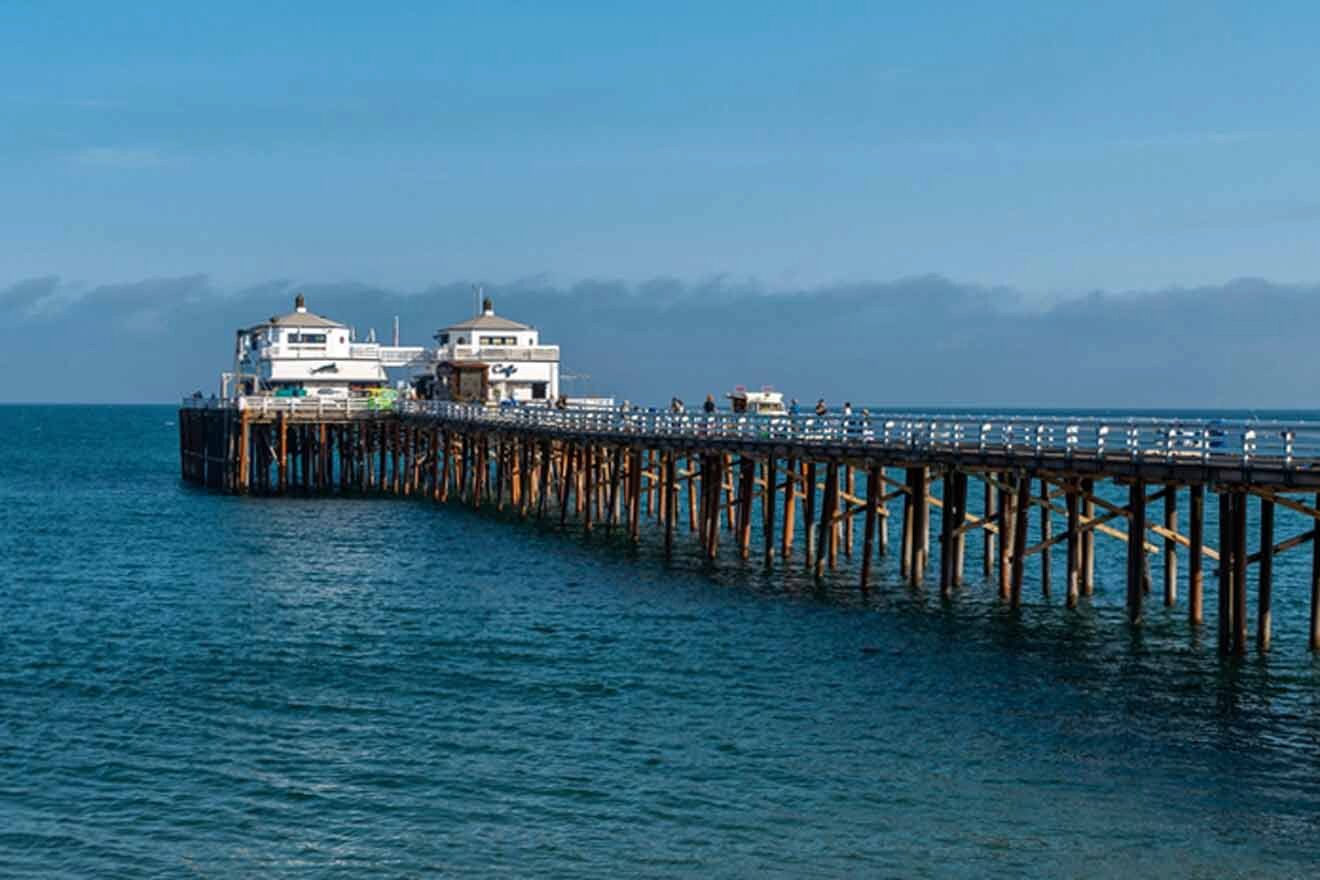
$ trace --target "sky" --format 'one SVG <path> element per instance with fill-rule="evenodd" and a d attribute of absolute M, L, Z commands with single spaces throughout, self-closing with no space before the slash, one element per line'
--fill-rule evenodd
<path fill-rule="evenodd" d="M 245 296 L 296 285 L 355 291 L 379 301 L 354 305 L 387 314 L 395 297 L 479 283 L 570 297 L 574 291 L 756 290 L 756 297 L 798 294 L 805 303 L 839 290 L 904 290 L 925 297 L 920 279 L 937 279 L 959 290 L 1007 291 L 1002 308 L 1036 313 L 1086 301 L 1098 290 L 1116 302 L 1183 291 L 1242 291 L 1238 279 L 1264 279 L 1296 295 L 1320 278 L 1320 8 L 1312 3 L 398 2 L 388 4 L 231 2 L 178 5 L 10 0 L 0 6 L 0 296 L 6 321 L 40 322 L 77 339 L 75 324 L 59 325 L 56 309 L 84 294 L 180 288 L 233 306 L 223 336 L 244 320 Z M 922 392 L 950 400 L 959 387 L 932 386 Z M 0 378 L 0 400 L 24 396 Z M 226 358 L 230 338 L 203 343 Z M 75 323 L 91 312 L 66 309 L 61 320 Z M 769 330 L 787 340 L 796 328 L 774 323 Z M 78 393 L 53 381 L 47 396 Z"/>

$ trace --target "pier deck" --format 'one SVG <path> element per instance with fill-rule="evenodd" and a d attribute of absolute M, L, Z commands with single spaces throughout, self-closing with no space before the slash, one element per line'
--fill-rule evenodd
<path fill-rule="evenodd" d="M 654 519 L 671 554 L 682 518 L 709 560 L 717 557 L 723 532 L 742 559 L 750 559 L 753 522 L 759 522 L 765 566 L 790 565 L 795 554 L 817 576 L 858 555 L 860 589 L 868 589 L 873 559 L 888 552 L 889 501 L 901 501 L 900 574 L 914 587 L 922 585 L 930 563 L 932 509 L 939 511 L 939 583 L 945 596 L 963 584 L 967 535 L 982 535 L 984 576 L 998 580 L 1000 597 L 1014 607 L 1021 605 L 1026 559 L 1039 556 L 1042 592 L 1049 596 L 1051 550 L 1064 545 L 1063 581 L 1068 608 L 1093 591 L 1097 533 L 1116 539 L 1127 548 L 1127 617 L 1138 625 L 1152 582 L 1150 557 L 1162 557 L 1163 602 L 1178 602 L 1178 553 L 1185 553 L 1188 618 L 1193 626 L 1203 623 L 1204 559 L 1218 562 L 1218 648 L 1227 655 L 1247 653 L 1247 567 L 1257 566 L 1256 647 L 1268 652 L 1271 641 L 1271 585 L 1274 556 L 1304 545 L 1312 548 L 1310 647 L 1320 650 L 1320 547 L 1314 527 L 1320 511 L 1320 423 L 1093 417 L 874 413 L 780 416 L 482 406 L 407 400 L 387 409 L 366 401 L 262 397 L 225 401 L 186 400 L 180 414 L 181 465 L 186 480 L 233 493 L 382 492 L 518 510 L 519 515 L 545 518 L 552 503 L 563 525 L 625 531 L 639 541 L 642 518 Z M 1275 544 L 1275 506 L 1304 516 L 1313 528 Z M 1218 496 L 1218 549 L 1204 541 L 1206 491 Z M 1095 490 L 1098 482 L 1126 488 L 1127 504 L 1121 506 Z M 971 479 L 981 484 L 979 512 L 967 504 Z M 1187 497 L 1187 532 L 1179 531 L 1179 495 Z M 862 547 L 854 547 L 854 518 L 864 520 Z M 1258 516 L 1254 528 L 1248 521 L 1248 498 L 1255 497 Z M 1152 518 L 1147 508 L 1158 501 L 1163 509 Z M 1039 521 L 1029 545 L 1033 510 Z"/>

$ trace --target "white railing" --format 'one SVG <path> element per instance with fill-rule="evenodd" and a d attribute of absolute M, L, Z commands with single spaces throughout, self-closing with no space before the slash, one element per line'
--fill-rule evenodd
<path fill-rule="evenodd" d="M 217 409 L 245 411 L 254 415 L 267 416 L 282 413 L 306 418 L 351 416 L 353 417 L 395 412 L 395 402 L 369 398 L 245 396 L 234 399 L 219 399 L 185 398 L 182 405 L 187 409 Z"/>
<path fill-rule="evenodd" d="M 446 349 L 440 349 L 441 354 L 448 354 L 450 359 L 488 361 L 540 361 L 557 362 L 559 358 L 559 346 L 523 346 L 519 347 L 503 346 L 476 346 L 455 344 Z"/>
<path fill-rule="evenodd" d="M 1267 464 L 1292 468 L 1320 468 L 1320 422 L 1297 422 L 1132 418 L 885 414 L 755 416 L 721 412 L 711 414 L 642 410 L 523 407 L 498 408 L 433 401 L 401 401 L 397 407 L 405 414 L 430 415 L 453 421 L 608 435 L 674 436 L 791 443 L 819 446 L 975 454 L 998 453 L 1019 457 L 1082 458 L 1133 462 Z"/>
<path fill-rule="evenodd" d="M 1174 464 L 1265 464 L 1292 469 L 1320 468 L 1320 421 L 1310 422 L 988 415 L 840 413 L 763 416 L 718 412 L 712 414 L 614 408 L 523 406 L 501 407 L 434 401 L 402 400 L 395 404 L 368 398 L 315 398 L 247 397 L 234 400 L 184 399 L 185 408 L 235 408 L 266 415 L 282 412 L 305 417 L 347 415 L 365 417 L 386 412 L 435 417 L 452 422 L 610 436 L 678 437 L 784 443 L 858 450 L 920 451 L 959 455 L 1005 454 L 1020 458 L 1081 458 L 1111 462 L 1162 462 Z"/>

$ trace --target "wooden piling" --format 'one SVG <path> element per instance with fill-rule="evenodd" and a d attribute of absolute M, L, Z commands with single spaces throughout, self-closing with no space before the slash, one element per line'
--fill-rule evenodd
<path fill-rule="evenodd" d="M 915 497 L 917 490 L 914 484 L 914 469 L 908 468 L 905 472 L 905 482 L 906 490 L 902 498 L 902 514 L 900 564 L 900 577 L 909 584 L 913 582 L 916 539 L 916 525 L 914 520 L 916 505 Z"/>
<path fill-rule="evenodd" d="M 1095 552 L 1095 530 L 1088 530 L 1082 535 L 1081 578 L 1082 594 L 1087 597 L 1094 595 Z M 1095 518 L 1094 487 L 1094 479 L 1087 478 L 1082 481 L 1083 503 L 1082 507 L 1083 519 L 1088 522 Z"/>
<path fill-rule="evenodd" d="M 1219 561 L 1217 598 L 1218 612 L 1217 616 L 1218 646 L 1220 655 L 1228 655 L 1231 651 L 1233 602 L 1232 580 L 1234 573 L 1233 561 L 1235 542 L 1233 535 L 1233 509 L 1231 493 L 1226 490 L 1220 490 L 1218 494 L 1218 514 L 1220 559 Z"/>
<path fill-rule="evenodd" d="M 773 452 L 764 460 L 762 464 L 765 487 L 762 495 L 763 562 L 767 569 L 773 568 L 774 544 L 777 467 Z"/>
<path fill-rule="evenodd" d="M 1069 482 L 1065 497 L 1065 504 L 1067 513 L 1066 580 L 1066 606 L 1071 609 L 1077 606 L 1079 596 L 1081 555 L 1079 530 L 1080 524 L 1079 496 L 1076 484 Z"/>
<path fill-rule="evenodd" d="M 1129 622 L 1135 624 L 1141 621 L 1143 592 L 1142 584 L 1145 550 L 1144 543 L 1146 520 L 1146 496 L 1144 483 L 1135 479 L 1129 486 L 1129 512 L 1127 578 L 1127 608 Z"/>
<path fill-rule="evenodd" d="M 1166 607 L 1172 607 L 1176 604 L 1177 594 L 1177 543 L 1171 535 L 1178 533 L 1177 498 L 1177 485 L 1170 484 L 1165 488 L 1163 525 L 1165 530 L 1163 545 L 1163 575 L 1164 603 Z"/>
<path fill-rule="evenodd" d="M 1040 572 L 1042 596 L 1046 599 L 1050 598 L 1051 592 L 1051 560 L 1050 541 L 1052 537 L 1052 525 L 1050 505 L 1050 484 L 1042 477 L 1039 482 L 1040 501 L 1039 510 L 1039 539 L 1043 546 L 1040 551 Z"/>
<path fill-rule="evenodd" d="M 796 487 L 798 476 L 798 463 L 796 459 L 789 458 L 786 463 L 785 478 L 785 487 L 783 507 L 783 528 L 781 536 L 781 558 L 785 560 L 791 559 L 793 550 L 796 508 Z"/>
<path fill-rule="evenodd" d="M 955 530 L 954 544 L 953 581 L 954 587 L 960 587 L 964 584 L 966 533 L 961 528 L 967 518 L 968 475 L 960 470 L 954 470 L 954 493 L 956 509 L 953 519 Z"/>
<path fill-rule="evenodd" d="M 1239 490 L 1234 493 L 1234 579 L 1234 610 L 1233 614 L 1234 630 L 1233 639 L 1234 653 L 1240 656 L 1246 655 L 1247 637 L 1247 542 L 1247 495 L 1245 491 Z"/>
<path fill-rule="evenodd" d="M 1005 488 L 1000 488 L 998 501 L 1000 513 L 999 544 L 999 599 L 1009 601 L 1011 592 L 1013 545 L 1017 519 L 1014 494 Z M 999 478 L 1005 487 L 1010 484 L 1010 476 L 1001 474 Z"/>
<path fill-rule="evenodd" d="M 664 468 L 664 473 L 662 482 L 665 496 L 665 526 L 664 530 L 665 544 L 665 553 L 667 558 L 672 557 L 675 528 L 677 520 L 676 501 L 677 496 L 676 475 L 676 453 L 672 451 L 662 453 L 662 464 Z"/>
<path fill-rule="evenodd" d="M 752 525 L 753 495 L 755 488 L 755 460 L 743 454 L 740 460 L 738 531 L 738 539 L 740 555 L 743 560 L 749 560 Z"/>
<path fill-rule="evenodd" d="M 1010 601 L 1010 606 L 1014 609 L 1020 608 L 1022 590 L 1025 573 L 1025 557 L 1028 522 L 1031 500 L 1031 478 L 1025 474 L 1019 474 L 1017 478 L 1017 495 L 1013 507 L 1015 518 L 1013 533 L 1012 568 L 1012 579 Z"/>
<path fill-rule="evenodd" d="M 827 469 L 825 486 L 822 501 L 822 509 L 815 562 L 815 577 L 822 577 L 826 558 L 832 552 L 834 543 L 832 535 L 835 527 L 839 498 L 839 483 L 838 464 L 831 460 L 824 465 Z"/>
<path fill-rule="evenodd" d="M 1203 622 L 1203 570 L 1204 486 L 1196 483 L 1189 488 L 1189 537 L 1188 560 L 1188 615 L 1191 626 L 1200 626 Z"/>
<path fill-rule="evenodd" d="M 956 508 L 952 484 L 955 480 L 953 469 L 947 469 L 943 472 L 942 483 L 942 495 L 940 543 L 940 590 L 942 597 L 949 598 L 952 592 L 954 558 L 954 515 Z"/>
<path fill-rule="evenodd" d="M 862 591 L 868 590 L 873 556 L 873 547 L 877 526 L 879 504 L 878 499 L 883 490 L 881 478 L 881 468 L 877 465 L 871 465 L 867 477 L 867 495 L 863 547 L 863 554 L 860 578 L 860 587 Z"/>
<path fill-rule="evenodd" d="M 804 465 L 805 471 L 803 506 L 805 553 L 805 567 L 808 572 L 813 570 L 815 556 L 818 552 L 815 529 L 816 481 L 816 464 L 813 460 Z"/>
<path fill-rule="evenodd" d="M 1258 567 L 1257 652 L 1266 654 L 1271 650 L 1272 636 L 1272 581 L 1274 546 L 1274 519 L 1275 505 L 1272 499 L 1260 498 L 1260 555 Z"/>

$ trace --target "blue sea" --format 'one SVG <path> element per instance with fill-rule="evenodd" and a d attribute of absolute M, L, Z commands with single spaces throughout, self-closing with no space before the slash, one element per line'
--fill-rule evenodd
<path fill-rule="evenodd" d="M 1032 560 L 1025 609 L 1011 614 L 980 579 L 980 540 L 968 541 L 968 585 L 946 604 L 934 584 L 915 591 L 901 585 L 893 552 L 878 565 L 875 588 L 860 596 L 851 567 L 817 586 L 796 569 L 768 573 L 727 553 L 707 566 L 686 534 L 672 563 L 652 533 L 641 545 L 424 501 L 371 498 L 237 498 L 205 493 L 180 483 L 173 407 L 0 407 L 0 877 L 967 877 L 1309 877 L 1320 859 L 1320 666 L 1306 651 L 1309 551 L 1281 555 L 1276 566 L 1274 653 L 1231 662 L 1214 652 L 1214 571 L 1207 570 L 1206 627 L 1191 629 L 1183 602 L 1168 611 L 1159 604 L 1159 562 L 1145 625 L 1134 631 L 1123 621 L 1123 545 L 1098 538 L 1097 595 L 1074 612 L 1063 608 L 1060 553 L 1052 599 L 1042 598 Z M 1281 512 L 1279 539 L 1305 527 Z"/>

